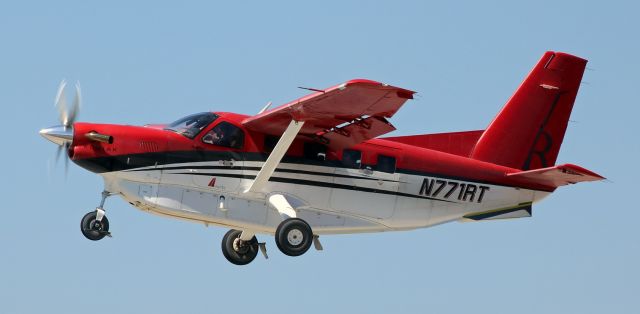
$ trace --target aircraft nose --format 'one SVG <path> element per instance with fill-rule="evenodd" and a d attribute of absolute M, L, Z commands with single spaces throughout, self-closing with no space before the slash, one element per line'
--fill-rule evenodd
<path fill-rule="evenodd" d="M 39 130 L 40 135 L 41 135 L 48 140 L 58 145 L 63 145 L 68 142 L 73 142 L 73 130 L 71 127 L 67 127 L 60 125 L 59 126 L 55 126 Z"/>

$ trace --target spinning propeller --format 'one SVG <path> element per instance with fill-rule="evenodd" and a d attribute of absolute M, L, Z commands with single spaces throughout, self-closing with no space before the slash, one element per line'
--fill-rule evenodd
<path fill-rule="evenodd" d="M 54 126 L 40 130 L 41 135 L 48 140 L 58 145 L 56 156 L 56 163 L 58 162 L 60 155 L 63 150 L 67 152 L 73 140 L 73 124 L 78 116 L 81 102 L 81 91 L 78 81 L 75 86 L 76 93 L 70 108 L 68 106 L 65 91 L 67 83 L 64 79 L 60 84 L 55 101 L 55 106 L 58 108 L 60 125 Z M 68 162 L 69 158 L 67 154 L 65 154 L 65 174 L 68 169 Z"/>

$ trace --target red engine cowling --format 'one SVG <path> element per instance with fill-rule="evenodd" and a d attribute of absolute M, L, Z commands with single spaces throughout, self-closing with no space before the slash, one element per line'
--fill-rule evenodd
<path fill-rule="evenodd" d="M 74 123 L 74 129 L 73 142 L 68 152 L 71 159 L 81 166 L 95 172 L 101 172 L 121 170 L 131 163 L 131 159 L 138 160 L 144 156 L 148 161 L 149 156 L 167 151 L 168 147 L 168 138 L 173 134 L 163 130 L 138 126 L 108 124 Z"/>

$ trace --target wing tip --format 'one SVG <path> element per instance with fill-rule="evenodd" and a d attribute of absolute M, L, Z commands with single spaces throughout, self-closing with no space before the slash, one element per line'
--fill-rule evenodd
<path fill-rule="evenodd" d="M 574 164 L 564 164 L 560 166 L 557 167 L 559 167 L 568 168 L 569 170 L 577 172 L 583 175 L 585 175 L 593 177 L 598 179 L 599 180 L 606 180 L 607 178 L 590 170 Z"/>

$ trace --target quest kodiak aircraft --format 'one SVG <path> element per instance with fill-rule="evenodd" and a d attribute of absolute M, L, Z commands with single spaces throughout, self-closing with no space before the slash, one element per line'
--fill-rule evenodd
<path fill-rule="evenodd" d="M 408 100 L 413 99 L 413 91 L 369 80 L 356 79 L 323 90 L 311 89 L 314 93 L 272 109 L 268 105 L 255 116 L 226 112 L 206 112 L 190 115 L 169 124 L 137 126 L 75 122 L 80 102 L 79 86 L 71 107 L 67 108 L 64 81 L 60 86 L 56 100 L 60 113 L 61 125 L 41 130 L 40 135 L 57 144 L 75 164 L 104 177 L 104 189 L 100 205 L 81 219 L 81 231 L 89 240 L 99 240 L 111 234 L 103 203 L 108 196 L 118 195 L 135 207 L 156 214 L 230 229 L 222 239 L 222 252 L 231 263 L 242 265 L 251 263 L 260 251 L 267 257 L 265 244 L 257 241 L 256 234 L 274 235 L 279 251 L 290 256 L 303 255 L 312 245 L 321 250 L 319 235 L 409 230 L 455 221 L 475 221 L 530 217 L 533 204 L 554 192 L 557 187 L 578 182 L 602 180 L 602 176 L 573 164 L 555 164 L 587 61 L 562 52 L 546 52 L 486 130 L 406 136 L 378 137 L 396 129 L 388 120 Z"/>

